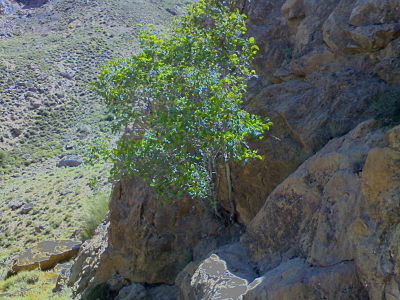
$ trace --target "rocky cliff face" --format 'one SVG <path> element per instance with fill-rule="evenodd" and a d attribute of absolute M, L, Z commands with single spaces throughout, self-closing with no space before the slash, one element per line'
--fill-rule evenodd
<path fill-rule="evenodd" d="M 232 271 L 238 260 L 238 254 L 229 256 L 231 249 L 221 248 L 199 264 L 195 272 L 189 273 L 190 285 L 185 277 L 179 281 L 184 295 L 189 290 L 200 299 L 212 299 L 208 295 L 221 291 L 230 294 L 232 287 L 241 287 L 240 295 L 245 299 L 398 299 L 400 295 L 398 282 L 399 278 L 400 188 L 400 154 L 399 149 L 400 125 L 388 131 L 377 128 L 374 121 L 363 122 L 344 137 L 334 139 L 315 155 L 306 161 L 270 194 L 261 210 L 249 224 L 240 244 L 233 247 L 248 249 L 247 258 L 253 262 L 258 276 L 252 276 L 247 271 L 242 275 Z M 219 273 L 215 271 L 217 263 L 212 261 L 217 256 L 225 265 Z M 234 273 L 239 279 L 233 280 Z M 233 272 L 229 277 L 224 274 Z M 187 296 L 182 299 L 194 299 Z M 240 278 L 241 284 L 236 283 Z"/>
<path fill-rule="evenodd" d="M 228 227 L 212 216 L 206 207 L 189 199 L 169 206 L 160 206 L 145 185 L 136 179 L 127 179 L 114 186 L 107 245 L 96 259 L 95 270 L 83 262 L 74 265 L 72 281 L 85 296 L 100 283 L 116 290 L 135 281 L 143 284 L 124 288 L 125 299 L 174 299 L 173 293 L 165 293 L 165 298 L 152 296 L 153 283 L 169 290 L 175 279 L 180 299 L 260 299 L 396 299 L 400 297 L 399 287 L 400 159 L 400 128 L 381 128 L 373 121 L 362 122 L 372 117 L 371 102 L 387 91 L 395 90 L 400 80 L 400 2 L 396 0 L 326 0 L 322 1 L 302 0 L 273 1 L 268 0 L 241 2 L 240 7 L 249 17 L 250 34 L 256 37 L 262 48 L 255 64 L 261 78 L 251 83 L 247 104 L 250 110 L 270 116 L 275 125 L 268 138 L 257 145 L 267 159 L 244 166 L 233 167 L 233 184 L 238 220 L 245 231 L 238 242 L 242 228 Z M 82 269 L 86 269 L 84 278 L 79 275 Z M 89 242 L 86 249 L 93 249 L 93 244 Z M 81 257 L 89 253 L 84 247 Z"/>

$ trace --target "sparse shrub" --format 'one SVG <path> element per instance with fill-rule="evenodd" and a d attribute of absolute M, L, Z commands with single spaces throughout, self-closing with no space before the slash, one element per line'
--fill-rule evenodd
<path fill-rule="evenodd" d="M 9 152 L 0 149 L 0 167 L 5 167 L 9 162 L 11 157 L 10 156 Z"/>
<path fill-rule="evenodd" d="M 84 202 L 82 206 L 83 211 L 82 215 L 83 219 L 81 233 L 81 239 L 84 240 L 90 239 L 92 237 L 95 230 L 100 223 L 104 220 L 105 216 L 108 211 L 109 207 L 109 201 L 110 197 L 108 192 L 101 191 L 95 194 L 91 197 L 88 197 Z"/>
<path fill-rule="evenodd" d="M 374 112 L 375 119 L 379 120 L 385 126 L 389 125 L 393 125 L 400 124 L 400 91 L 396 90 L 397 91 L 387 91 L 375 96 L 372 103 L 372 108 Z"/>
<path fill-rule="evenodd" d="M 16 275 L 10 277 L 5 280 L 0 282 L 0 291 L 6 292 L 7 291 L 18 290 L 24 289 L 29 285 L 31 285 L 35 283 L 39 280 L 40 273 L 39 269 L 34 271 L 25 271 L 21 272 Z"/>
<path fill-rule="evenodd" d="M 0 282 L 6 278 L 9 271 L 7 267 L 1 263 L 0 264 Z M 1 239 L 1 235 L 0 237 Z M 1 286 L 1 282 L 0 284 Z"/>

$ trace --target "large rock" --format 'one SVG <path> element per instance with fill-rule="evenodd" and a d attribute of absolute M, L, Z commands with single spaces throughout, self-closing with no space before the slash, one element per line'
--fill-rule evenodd
<path fill-rule="evenodd" d="M 62 158 L 57 164 L 56 166 L 59 167 L 76 167 L 82 164 L 83 163 L 83 159 L 82 156 L 74 154 L 69 154 L 62 157 Z"/>
<path fill-rule="evenodd" d="M 201 263 L 194 274 L 191 280 L 191 287 L 193 294 L 188 297 L 183 296 L 179 299 L 185 300 L 200 299 L 207 300 L 226 299 L 245 300 L 294 299 L 303 300 L 318 299 L 341 300 L 356 299 L 365 300 L 369 299 L 366 291 L 356 275 L 354 262 L 345 262 L 329 267 L 316 267 L 306 263 L 303 259 L 297 258 L 288 261 L 271 270 L 259 277 L 254 278 L 250 281 L 235 274 L 227 266 L 227 262 L 216 255 L 213 254 Z M 185 295 L 184 290 L 180 295 Z"/>
<path fill-rule="evenodd" d="M 265 140 L 255 144 L 266 159 L 259 161 L 255 161 L 245 166 L 240 165 L 233 167 L 232 181 L 238 216 L 238 220 L 243 224 L 248 224 L 257 213 L 272 190 L 299 166 L 303 161 L 317 152 L 332 138 L 345 134 L 362 121 L 372 117 L 370 103 L 372 98 L 400 83 L 400 32 L 399 1 L 375 1 L 327 0 L 323 1 L 301 0 L 273 1 L 268 0 L 243 1 L 242 9 L 249 17 L 249 34 L 254 36 L 261 49 L 254 65 L 260 78 L 251 84 L 247 104 L 248 109 L 256 113 L 269 116 L 275 124 Z M 222 198 L 226 198 L 226 191 L 221 189 Z"/>
<path fill-rule="evenodd" d="M 337 53 L 353 53 L 372 52 L 383 49 L 393 40 L 400 36 L 400 5 L 398 1 L 364 0 L 355 1 L 349 0 L 342 0 L 329 17 L 323 27 L 324 40 L 332 50 Z"/>
<path fill-rule="evenodd" d="M 172 204 L 161 203 L 159 199 L 153 195 L 148 185 L 138 178 L 127 178 L 118 183 L 114 188 L 110 208 L 110 222 L 108 230 L 104 229 L 91 241 L 85 242 L 71 272 L 70 285 L 75 285 L 75 290 L 84 296 L 99 284 L 106 283 L 107 287 L 113 289 L 107 281 L 112 278 L 119 277 L 122 281 L 138 282 L 154 284 L 173 284 L 176 276 L 192 259 L 198 259 L 217 247 L 232 240 L 240 228 L 232 227 L 227 227 L 213 214 L 209 204 L 189 199 L 185 199 Z"/>
<path fill-rule="evenodd" d="M 239 244 L 233 244 L 214 251 L 208 258 L 188 266 L 178 277 L 177 284 L 180 288 L 181 299 L 294 299 L 372 299 L 399 299 L 400 295 L 400 209 L 400 125 L 388 131 L 377 127 L 375 121 L 368 121 L 361 124 L 344 137 L 334 139 L 315 155 L 304 163 L 270 194 L 263 207 L 249 225 Z"/>
<path fill-rule="evenodd" d="M 69 259 L 73 257 L 78 253 L 81 243 L 77 241 L 69 240 L 49 240 L 47 241 L 43 241 L 37 244 L 36 246 L 29 249 L 13 258 L 11 269 L 12 272 L 15 273 L 26 270 L 32 270 L 38 268 L 45 270 L 54 267 L 58 263 Z"/>
<path fill-rule="evenodd" d="M 275 189 L 257 215 L 248 226 L 246 234 L 242 237 L 242 241 L 250 250 L 252 259 L 257 263 L 260 270 L 264 272 L 294 256 L 304 257 L 315 266 L 328 267 L 347 261 L 355 261 L 357 274 L 368 290 L 370 299 L 382 299 L 382 294 L 399 295 L 399 287 L 396 283 L 400 278 L 399 236 L 400 232 L 400 152 L 398 148 L 398 140 L 399 126 L 384 134 L 382 129 L 374 129 L 375 122 L 364 122 L 344 137 L 335 139 L 314 156 L 308 160 L 294 173 Z"/>
<path fill-rule="evenodd" d="M 70 286 L 75 285 L 75 292 L 80 293 L 89 286 L 95 286 L 100 282 L 94 283 L 92 282 L 96 279 L 95 275 L 100 263 L 100 261 L 104 253 L 108 246 L 108 231 L 109 223 L 106 219 L 105 223 L 99 225 L 94 234 L 93 238 L 84 242 L 81 247 L 79 254 L 69 272 L 67 281 Z M 105 282 L 109 277 L 100 279 L 100 281 Z M 58 281 L 64 281 L 61 276 Z"/>
<path fill-rule="evenodd" d="M 125 287 L 120 291 L 115 300 L 149 300 L 153 299 L 162 300 L 177 300 L 177 290 L 176 286 L 172 285 L 161 285 L 153 287 L 145 287 L 141 284 L 137 283 L 134 283 Z"/>

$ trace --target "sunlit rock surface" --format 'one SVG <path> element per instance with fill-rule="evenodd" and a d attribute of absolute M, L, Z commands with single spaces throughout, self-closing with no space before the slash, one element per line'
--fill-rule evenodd
<path fill-rule="evenodd" d="M 78 253 L 81 243 L 77 241 L 69 240 L 50 240 L 48 241 L 43 241 L 37 244 L 37 246 L 31 248 L 13 258 L 12 268 L 12 272 L 16 273 L 20 271 L 27 270 L 32 270 L 38 268 L 45 270 L 50 268 L 54 266 L 58 263 L 69 259 L 73 257 Z"/>

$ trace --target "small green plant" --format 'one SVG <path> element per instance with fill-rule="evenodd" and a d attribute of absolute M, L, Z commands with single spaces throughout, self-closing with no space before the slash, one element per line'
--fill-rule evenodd
<path fill-rule="evenodd" d="M 8 151 L 2 150 L 0 148 L 0 167 L 5 167 L 10 161 L 11 157 Z"/>
<path fill-rule="evenodd" d="M 92 148 L 89 154 L 91 158 L 105 157 L 115 163 L 112 174 L 116 177 L 128 175 L 139 175 L 150 183 L 162 200 L 175 200 L 185 196 L 207 199 L 216 207 L 220 175 L 225 173 L 231 205 L 230 161 L 246 161 L 262 157 L 248 145 L 248 138 L 263 138 L 264 131 L 269 129 L 272 122 L 243 110 L 243 97 L 247 90 L 247 81 L 256 76 L 255 71 L 251 69 L 251 62 L 258 49 L 254 37 L 246 38 L 246 17 L 237 10 L 232 10 L 226 2 L 217 0 L 203 0 L 189 8 L 188 15 L 179 17 L 168 35 L 160 34 L 152 27 L 139 36 L 143 51 L 131 58 L 116 60 L 105 67 L 96 84 L 97 90 L 104 98 L 110 112 L 114 117 L 112 122 L 114 133 L 126 129 L 127 133 L 112 150 L 102 146 Z"/>
<path fill-rule="evenodd" d="M 104 220 L 105 216 L 109 209 L 109 203 L 110 197 L 108 192 L 102 191 L 92 196 L 87 198 L 83 205 L 83 219 L 81 233 L 81 239 L 84 240 L 90 239 L 93 235 L 94 232 L 98 226 Z"/>
<path fill-rule="evenodd" d="M 0 281 L 0 291 L 5 292 L 9 291 L 26 289 L 29 285 L 31 285 L 35 283 L 39 280 L 40 271 L 36 270 L 37 271 L 24 271 L 17 274 L 6 279 L 7 280 Z"/>
<path fill-rule="evenodd" d="M 375 119 L 379 120 L 383 125 L 395 125 L 400 123 L 400 91 L 388 91 L 378 95 L 373 99 L 372 106 L 373 112 L 374 110 Z"/>

